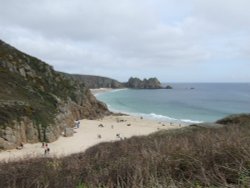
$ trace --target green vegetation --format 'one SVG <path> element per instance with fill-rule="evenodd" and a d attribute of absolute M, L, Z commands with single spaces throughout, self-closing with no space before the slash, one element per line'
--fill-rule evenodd
<path fill-rule="evenodd" d="M 23 79 L 20 75 L 14 74 L 6 70 L 6 72 L 0 74 L 0 79 L 6 82 L 0 82 L 0 87 L 5 89 L 0 91 L 1 100 L 0 111 L 1 116 L 0 117 L 0 126 L 8 125 L 6 124 L 11 125 L 12 120 L 21 120 L 18 118 L 25 116 L 29 117 L 35 121 L 39 124 L 43 125 L 44 127 L 51 123 L 53 123 L 54 115 L 56 111 L 56 102 L 54 98 L 50 95 L 48 93 L 44 92 L 38 88 L 39 86 L 28 82 Z"/>
<path fill-rule="evenodd" d="M 17 162 L 3 163 L 0 164 L 0 184 L 4 187 L 107 187 L 147 187 L 198 187 L 250 187 L 250 114 L 235 124 L 227 120 L 222 123 L 227 126 L 217 127 L 207 127 L 193 126 L 181 129 L 168 131 L 162 131 L 146 137 L 137 137 L 112 143 L 102 143 L 89 149 L 84 153 L 76 154 L 71 156 L 58 159 L 54 158 L 49 158 L 31 159 Z"/>
<path fill-rule="evenodd" d="M 2 127 L 7 125 L 9 126 L 13 120 L 19 120 L 20 117 L 26 116 L 33 120 L 38 124 L 40 124 L 44 127 L 54 123 L 54 117 L 57 112 L 58 100 L 65 102 L 70 98 L 72 101 L 77 102 L 77 92 L 82 94 L 85 92 L 85 88 L 81 85 L 77 83 L 72 79 L 67 78 L 54 71 L 52 67 L 36 58 L 25 54 L 19 51 L 0 40 L 0 82 L 1 91 L 0 89 L 0 126 Z M 21 75 L 25 73 L 25 76 Z"/>
<path fill-rule="evenodd" d="M 75 80 L 80 82 L 84 84 L 89 88 L 122 88 L 126 86 L 122 83 L 116 80 L 110 78 L 98 76 L 86 75 L 73 75 L 62 73 L 63 75 L 68 77 L 71 78 L 75 79 Z"/>
<path fill-rule="evenodd" d="M 50 125 L 54 125 L 55 116 L 59 113 L 59 107 L 64 105 L 72 101 L 76 104 L 82 104 L 84 99 L 87 101 L 89 96 L 86 96 L 88 91 L 84 85 L 57 72 L 53 70 L 53 68 L 47 64 L 36 58 L 25 54 L 5 43 L 0 40 L 0 119 L 0 137 L 2 137 L 1 129 L 5 129 L 7 126 L 13 128 L 13 121 L 20 122 L 25 117 L 33 121 L 37 128 L 38 129 L 43 129 L 39 131 L 39 138 L 42 142 L 46 136 L 44 135 L 40 135 Z"/>

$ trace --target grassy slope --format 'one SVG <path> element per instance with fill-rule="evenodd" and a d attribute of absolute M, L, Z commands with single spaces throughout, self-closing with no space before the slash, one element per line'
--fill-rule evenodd
<path fill-rule="evenodd" d="M 72 75 L 67 75 L 70 76 L 72 78 L 76 79 L 78 81 L 85 83 L 87 87 L 92 88 L 121 88 L 126 87 L 122 83 L 116 80 L 110 78 L 98 76 L 88 75 L 80 75 L 74 74 Z"/>
<path fill-rule="evenodd" d="M 28 65 L 36 74 L 32 77 L 27 77 L 27 80 L 19 74 L 10 71 L 4 67 L 0 66 L 0 95 L 1 103 L 5 104 L 9 103 L 11 105 L 0 105 L 0 126 L 4 126 L 9 125 L 12 120 L 17 119 L 22 116 L 28 116 L 39 124 L 45 126 L 53 122 L 54 115 L 57 111 L 57 102 L 53 95 L 56 96 L 62 100 L 66 100 L 69 96 L 73 101 L 75 97 L 74 92 L 77 87 L 71 80 L 64 78 L 55 72 L 50 66 L 43 62 L 35 58 L 25 54 L 6 44 L 1 42 L 0 49 L 0 60 L 11 64 L 15 62 L 17 66 L 23 66 Z M 51 74 L 47 75 L 49 71 Z"/>
<path fill-rule="evenodd" d="M 11 163 L 4 163 L 0 164 L 0 185 L 7 187 L 47 187 L 75 187 L 80 184 L 89 187 L 197 187 L 250 187 L 250 115 L 242 121 L 237 121 L 237 124 L 231 124 L 230 121 L 223 122 L 226 126 L 217 128 L 191 127 L 178 130 L 164 131 L 145 137 L 134 137 L 130 139 L 111 143 L 103 143 L 89 149 L 84 153 L 74 155 L 60 159 L 45 158 Z"/>

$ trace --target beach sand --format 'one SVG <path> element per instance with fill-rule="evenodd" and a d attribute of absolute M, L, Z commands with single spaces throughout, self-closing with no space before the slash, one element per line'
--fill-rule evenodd
<path fill-rule="evenodd" d="M 108 88 L 100 88 L 98 89 L 90 89 L 91 93 L 94 95 L 96 95 L 100 93 L 109 92 L 113 90 L 114 90 L 116 89 Z"/>
<path fill-rule="evenodd" d="M 134 136 L 145 135 L 164 129 L 168 129 L 179 128 L 185 125 L 171 124 L 167 122 L 162 122 L 145 119 L 141 119 L 140 117 L 128 116 L 107 116 L 102 119 L 96 120 L 88 120 L 86 119 L 80 120 L 80 127 L 74 129 L 75 133 L 72 137 L 65 137 L 61 136 L 59 139 L 52 143 L 49 143 L 48 146 L 50 149 L 50 153 L 46 155 L 44 153 L 44 148 L 42 148 L 42 143 L 30 144 L 24 144 L 24 148 L 20 150 L 15 149 L 6 151 L 0 152 L 0 161 L 8 161 L 44 156 L 53 156 L 60 157 L 69 155 L 75 153 L 83 152 L 88 148 L 97 144 L 101 142 L 107 142 L 114 141 L 127 138 Z M 102 123 L 103 127 L 99 126 Z"/>

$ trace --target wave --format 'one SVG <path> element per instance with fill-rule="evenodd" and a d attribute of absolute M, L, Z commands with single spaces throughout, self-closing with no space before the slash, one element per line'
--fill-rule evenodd
<path fill-rule="evenodd" d="M 112 108 L 112 106 L 108 104 L 107 107 L 108 105 L 108 107 L 111 111 L 119 113 L 119 112 L 122 113 L 134 116 L 141 117 L 148 119 L 158 120 L 162 121 L 173 122 L 191 124 L 203 123 L 203 121 L 192 120 L 188 119 L 178 119 L 171 117 L 159 114 L 152 113 L 148 114 L 144 113 L 139 113 L 124 111 L 119 110 Z"/>
<path fill-rule="evenodd" d="M 171 117 L 158 114 L 152 113 L 149 114 L 149 115 L 156 119 L 160 119 L 170 121 L 180 122 L 191 123 L 189 124 L 194 123 L 202 123 L 202 121 L 193 120 L 185 119 L 178 119 Z"/>
<path fill-rule="evenodd" d="M 177 121 L 177 119 L 171 117 L 158 114 L 152 113 L 149 114 L 149 115 L 154 118 L 157 119 L 165 119 L 170 120 Z"/>
<path fill-rule="evenodd" d="M 147 119 L 151 119 L 159 121 L 173 122 L 180 123 L 191 124 L 202 123 L 203 121 L 194 120 L 188 119 L 179 119 L 165 115 L 159 114 L 157 114 L 153 112 L 149 113 L 133 112 L 133 110 L 132 109 L 128 109 L 126 103 L 122 103 L 120 100 L 119 102 L 115 101 L 118 105 L 119 106 L 122 106 L 123 110 L 119 109 L 119 107 L 118 108 L 114 107 L 111 103 L 106 103 L 109 110 L 118 113 L 122 113 L 130 115 L 139 117 L 143 117 Z M 123 88 L 121 89 L 116 89 L 108 91 L 108 93 L 112 93 L 121 91 L 126 90 L 128 90 L 128 88 Z"/>
<path fill-rule="evenodd" d="M 199 121 L 186 119 L 181 119 L 182 122 L 189 123 L 203 123 L 203 121 Z"/>

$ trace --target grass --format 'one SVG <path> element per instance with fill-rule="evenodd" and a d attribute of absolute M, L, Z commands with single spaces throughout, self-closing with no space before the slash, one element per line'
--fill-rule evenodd
<path fill-rule="evenodd" d="M 89 149 L 84 153 L 77 154 L 59 159 L 55 158 L 48 158 L 32 159 L 24 161 L 5 163 L 0 163 L 0 185 L 7 187 L 91 187 L 130 187 L 134 188 L 141 187 L 216 187 L 250 187 L 250 123 L 246 124 L 233 124 L 218 128 L 211 128 L 191 127 L 178 130 L 164 131 L 145 137 L 135 137 L 125 140 L 112 143 L 102 143 Z"/>
<path fill-rule="evenodd" d="M 55 116 L 57 114 L 59 105 L 70 100 L 78 103 L 79 98 L 84 98 L 86 94 L 85 86 L 77 83 L 71 79 L 66 78 L 52 69 L 52 67 L 36 58 L 25 54 L 6 44 L 0 41 L 0 88 L 4 88 L 0 90 L 0 128 L 4 128 L 7 126 L 12 126 L 14 120 L 18 121 L 23 117 L 27 117 L 32 120 L 39 126 L 40 124 L 44 129 L 49 125 L 53 125 Z M 18 72 L 19 69 L 23 69 L 25 67 L 27 72 L 33 72 L 25 77 L 21 76 Z M 12 104 L 16 101 L 21 101 L 25 104 Z M 3 65 L 6 64 L 13 70 L 11 71 Z M 60 103 L 56 100 L 59 99 L 61 103 Z"/>

